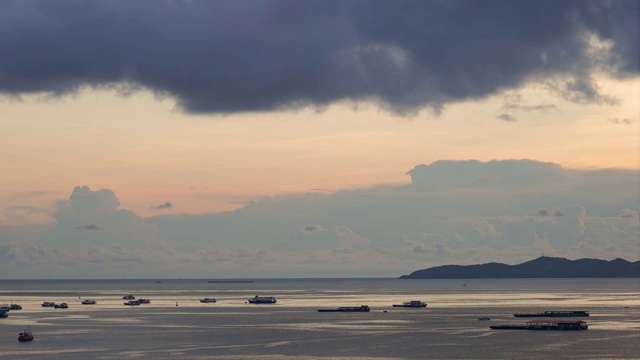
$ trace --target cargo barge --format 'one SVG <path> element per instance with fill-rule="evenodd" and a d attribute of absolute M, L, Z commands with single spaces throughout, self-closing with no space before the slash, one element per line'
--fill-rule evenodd
<path fill-rule="evenodd" d="M 569 321 L 563 320 L 559 321 L 553 320 L 533 320 L 528 322 L 524 325 L 494 325 L 490 326 L 491 329 L 512 330 L 587 330 L 588 326 L 586 322 L 582 321 Z"/>
<path fill-rule="evenodd" d="M 369 306 L 365 305 L 362 305 L 358 307 L 340 307 L 336 309 L 318 309 L 318 312 L 369 312 L 370 310 Z"/>
<path fill-rule="evenodd" d="M 541 313 L 514 313 L 513 316 L 516 317 L 588 317 L 590 312 L 584 311 L 546 311 Z"/>

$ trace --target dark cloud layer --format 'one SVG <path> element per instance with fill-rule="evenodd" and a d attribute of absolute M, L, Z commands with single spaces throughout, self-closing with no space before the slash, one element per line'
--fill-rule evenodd
<path fill-rule="evenodd" d="M 401 113 L 427 107 L 438 111 L 448 102 L 481 97 L 531 81 L 542 82 L 566 99 L 582 102 L 612 102 L 599 92 L 593 73 L 602 71 L 616 77 L 637 76 L 638 70 L 640 3 L 634 0 L 603 1 L 563 0 L 522 1 L 518 0 L 490 1 L 310 0 L 135 1 L 20 1 L 0 0 L 0 92 L 9 95 L 43 92 L 63 94 L 86 87 L 111 87 L 125 92 L 147 87 L 159 95 L 174 96 L 186 111 L 197 113 L 230 113 L 242 111 L 259 111 L 302 106 L 324 106 L 340 100 L 378 100 L 383 107 Z"/>

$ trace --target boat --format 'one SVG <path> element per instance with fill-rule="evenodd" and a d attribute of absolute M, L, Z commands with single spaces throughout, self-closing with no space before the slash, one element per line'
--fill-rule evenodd
<path fill-rule="evenodd" d="M 358 307 L 340 307 L 336 309 L 318 309 L 318 312 L 369 312 L 370 310 L 369 306 L 365 305 L 362 305 Z"/>
<path fill-rule="evenodd" d="M 204 303 L 215 303 L 216 301 L 216 299 L 212 298 L 204 298 L 199 300 L 201 301 L 199 302 Z"/>
<path fill-rule="evenodd" d="M 414 300 L 413 301 L 405 302 L 401 304 L 397 304 L 391 305 L 394 307 L 414 308 L 426 307 L 428 305 L 422 301 Z"/>
<path fill-rule="evenodd" d="M 10 306 L 10 310 L 22 310 L 22 306 L 18 304 L 11 304 Z"/>
<path fill-rule="evenodd" d="M 277 302 L 275 298 L 273 297 L 261 297 L 257 295 L 255 295 L 254 298 L 248 299 L 248 302 L 254 304 L 273 304 Z"/>
<path fill-rule="evenodd" d="M 137 300 L 140 304 L 149 304 L 151 303 L 150 299 L 147 299 L 141 298 Z"/>
<path fill-rule="evenodd" d="M 68 304 L 66 303 L 59 303 L 61 304 L 56 304 L 55 303 L 54 308 L 59 308 L 66 309 L 68 308 Z"/>
<path fill-rule="evenodd" d="M 41 304 L 42 307 L 55 307 L 56 304 L 53 302 L 48 302 L 46 301 Z"/>
<path fill-rule="evenodd" d="M 135 296 L 130 294 L 128 295 L 123 296 L 123 298 L 121 299 L 128 300 L 134 300 L 135 298 Z"/>
<path fill-rule="evenodd" d="M 6 311 L 0 310 L 0 318 L 7 318 L 8 316 L 8 312 Z"/>
<path fill-rule="evenodd" d="M 28 329 L 24 331 L 19 333 L 18 337 L 18 341 L 20 342 L 24 342 L 33 341 L 34 337 L 30 329 Z"/>
<path fill-rule="evenodd" d="M 7 312 L 11 310 L 11 307 L 10 306 L 5 304 L 6 305 L 0 306 L 0 311 L 4 311 Z"/>
<path fill-rule="evenodd" d="M 588 326 L 586 322 L 579 320 L 580 321 L 558 320 L 532 320 L 523 325 L 493 325 L 489 327 L 492 329 L 517 330 L 587 330 Z"/>
<path fill-rule="evenodd" d="M 98 303 L 94 300 L 88 299 L 86 299 L 81 302 L 81 303 L 85 305 L 94 305 Z"/>
<path fill-rule="evenodd" d="M 514 313 L 513 316 L 516 317 L 588 317 L 589 313 L 586 311 L 546 311 L 541 313 Z"/>
<path fill-rule="evenodd" d="M 127 302 L 124 302 L 124 305 L 127 306 L 139 306 L 140 304 L 141 303 L 137 300 L 131 300 Z"/>

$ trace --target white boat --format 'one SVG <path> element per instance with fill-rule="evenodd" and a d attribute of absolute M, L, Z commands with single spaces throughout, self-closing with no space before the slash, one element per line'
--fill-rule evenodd
<path fill-rule="evenodd" d="M 254 298 L 248 299 L 248 302 L 254 304 L 273 304 L 277 302 L 275 298 L 273 297 L 261 297 L 257 295 L 255 295 Z"/>

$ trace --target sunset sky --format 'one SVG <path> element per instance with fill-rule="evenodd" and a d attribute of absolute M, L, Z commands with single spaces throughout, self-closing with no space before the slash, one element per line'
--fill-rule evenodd
<path fill-rule="evenodd" d="M 520 262 L 542 255 L 640 260 L 640 3 L 636 1 L 242 1 L 0 1 L 0 278 L 86 277 L 247 277 L 398 276 L 422 268 L 449 263 Z"/>

